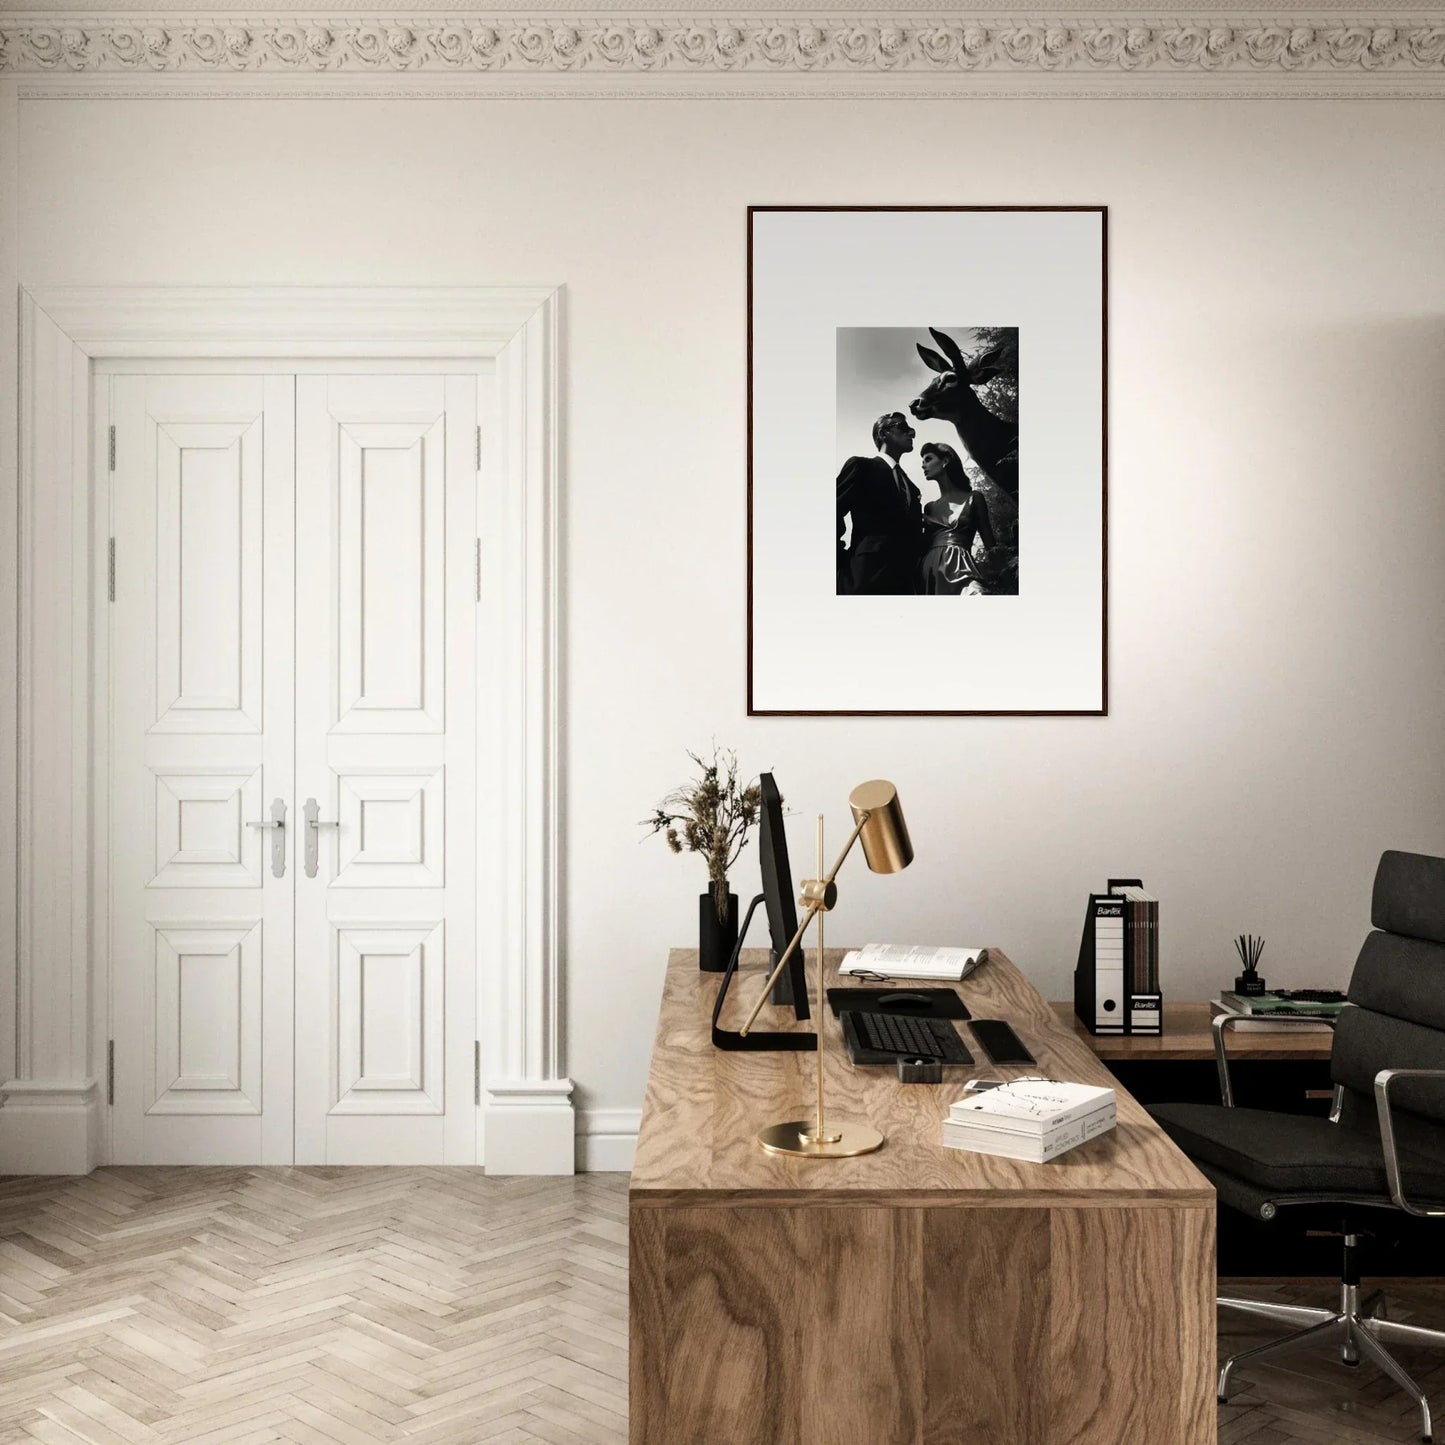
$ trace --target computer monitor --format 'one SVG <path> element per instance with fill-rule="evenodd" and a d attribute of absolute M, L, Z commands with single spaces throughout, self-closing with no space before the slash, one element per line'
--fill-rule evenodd
<path fill-rule="evenodd" d="M 764 890 L 751 901 L 735 949 L 719 986 L 712 1017 L 712 1038 L 716 1047 L 728 1050 L 763 1051 L 807 1051 L 817 1048 L 816 1034 L 752 1030 L 744 1037 L 739 1031 L 722 1028 L 719 1022 L 751 920 L 760 903 L 765 907 L 769 924 L 771 947 L 769 970 L 770 975 L 796 932 L 798 924 L 784 822 L 782 799 L 771 773 L 760 774 L 760 868 Z M 805 978 L 803 948 L 795 951 L 770 995 L 772 1003 L 790 1005 L 799 1022 L 811 1017 Z"/>
<path fill-rule="evenodd" d="M 782 797 L 771 773 L 762 773 L 759 779 L 761 796 L 760 817 L 760 867 L 771 941 L 771 971 L 797 931 L 798 923 L 786 836 Z M 800 945 L 773 989 L 771 1000 L 776 1005 L 792 1005 L 799 1021 L 810 1017 L 805 975 L 804 948 Z"/>

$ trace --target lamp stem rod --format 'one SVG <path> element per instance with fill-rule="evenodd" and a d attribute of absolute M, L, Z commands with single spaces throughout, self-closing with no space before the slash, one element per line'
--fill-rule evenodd
<path fill-rule="evenodd" d="M 865 812 L 857 819 L 856 824 L 832 868 L 822 881 L 825 886 L 830 886 L 834 883 L 843 863 L 873 814 Z"/>
<path fill-rule="evenodd" d="M 824 985 L 824 915 L 820 913 L 817 920 L 816 945 L 817 999 L 816 1029 L 817 1037 L 816 1060 L 816 1125 L 814 1138 L 819 1141 L 826 1140 L 824 1110 L 824 1040 L 826 1013 L 826 1001 Z M 820 813 L 817 817 L 817 865 L 821 870 L 824 860 L 824 816 Z"/>
<path fill-rule="evenodd" d="M 808 904 L 805 914 L 765 985 L 759 998 L 746 1022 L 738 1032 L 745 1037 L 755 1022 L 783 969 L 795 952 L 814 917 L 824 910 L 824 902 L 816 901 Z M 821 881 L 821 887 L 824 892 L 834 883 L 836 876 L 872 814 L 865 812 L 857 820 L 856 825 L 827 877 Z"/>

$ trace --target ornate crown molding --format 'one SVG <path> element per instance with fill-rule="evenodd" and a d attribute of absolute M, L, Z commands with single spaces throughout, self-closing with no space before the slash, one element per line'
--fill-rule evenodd
<path fill-rule="evenodd" d="M 199 77 L 287 76 L 574 77 L 584 82 L 611 77 L 701 76 L 720 81 L 743 77 L 918 78 L 1056 77 L 1081 81 L 1228 79 L 1300 82 L 1342 82 L 1358 91 L 1373 81 L 1416 83 L 1410 93 L 1445 93 L 1445 11 L 1389 23 L 1376 19 L 1194 20 L 1178 17 L 1160 19 L 897 16 L 608 18 L 572 16 L 553 19 L 475 16 L 286 18 L 39 14 L 0 16 L 0 71 L 25 75 Z"/>

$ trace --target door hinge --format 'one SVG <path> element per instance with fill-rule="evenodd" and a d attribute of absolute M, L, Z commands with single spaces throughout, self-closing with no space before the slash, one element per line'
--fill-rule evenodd
<path fill-rule="evenodd" d="M 478 424 L 475 429 L 475 471 L 480 472 L 482 468 L 482 428 Z"/>
<path fill-rule="evenodd" d="M 475 541 L 475 600 L 480 603 L 482 596 L 482 573 L 481 550 L 481 541 L 478 537 Z"/>
<path fill-rule="evenodd" d="M 474 1104 L 480 1106 L 481 1102 L 481 1068 L 480 1041 L 474 1041 Z"/>
<path fill-rule="evenodd" d="M 107 1046 L 107 1104 L 113 1106 L 115 1101 L 115 1045 L 114 1040 L 109 1040 Z"/>
<path fill-rule="evenodd" d="M 108 430 L 108 468 L 112 473 L 116 468 L 116 427 L 112 423 Z"/>
<path fill-rule="evenodd" d="M 116 543 L 115 538 L 111 537 L 108 542 L 108 600 L 113 603 L 116 599 Z"/>

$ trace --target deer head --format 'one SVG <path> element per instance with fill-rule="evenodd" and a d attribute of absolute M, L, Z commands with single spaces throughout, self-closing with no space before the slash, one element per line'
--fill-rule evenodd
<path fill-rule="evenodd" d="M 1017 472 L 1018 424 L 1000 417 L 986 407 L 973 390 L 1004 372 L 1003 344 L 994 347 L 970 361 L 963 356 L 956 340 L 932 327 L 929 332 L 943 354 L 918 344 L 918 354 L 936 376 L 910 404 L 909 410 L 917 420 L 941 419 L 953 424 L 965 448 L 984 474 L 1011 495 L 1017 496 Z"/>
<path fill-rule="evenodd" d="M 1001 372 L 1002 347 L 995 347 L 969 362 L 962 354 L 956 340 L 941 331 L 929 327 L 930 334 L 938 344 L 943 354 L 919 344 L 916 349 L 924 362 L 937 376 L 909 406 L 915 418 L 922 420 L 939 418 L 951 420 L 977 399 L 965 393 L 985 383 Z"/>

